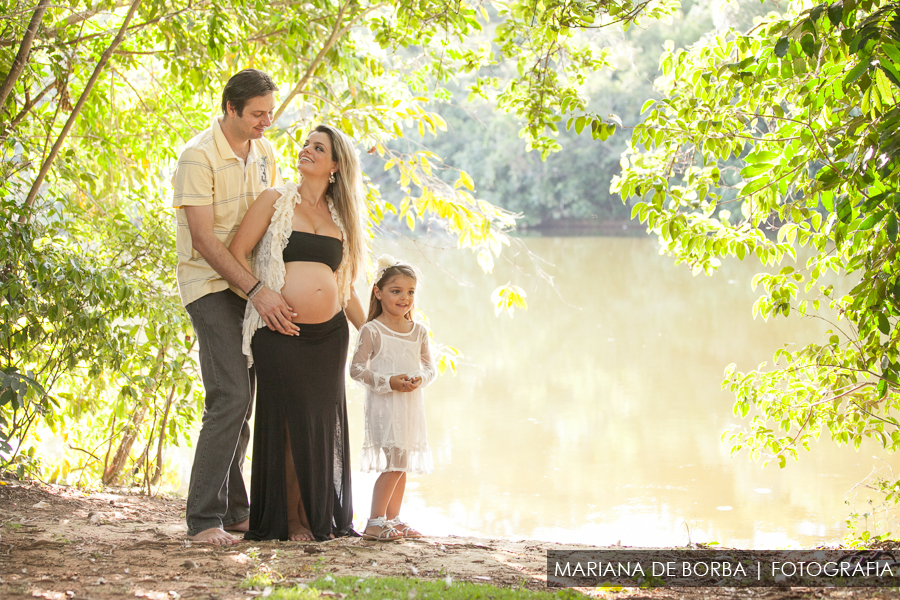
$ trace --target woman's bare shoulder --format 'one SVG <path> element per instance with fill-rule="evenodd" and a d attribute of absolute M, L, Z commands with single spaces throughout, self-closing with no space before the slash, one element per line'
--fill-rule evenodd
<path fill-rule="evenodd" d="M 261 192 L 255 201 L 255 203 L 261 203 L 271 205 L 273 205 L 286 191 L 284 187 L 269 187 Z"/>

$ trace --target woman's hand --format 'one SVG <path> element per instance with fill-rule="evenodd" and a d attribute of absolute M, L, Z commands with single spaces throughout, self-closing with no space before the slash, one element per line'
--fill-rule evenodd
<path fill-rule="evenodd" d="M 421 377 L 413 377 L 411 378 L 407 375 L 396 375 L 391 377 L 389 381 L 391 389 L 398 392 L 411 392 L 418 388 L 421 385 L 422 381 Z"/>

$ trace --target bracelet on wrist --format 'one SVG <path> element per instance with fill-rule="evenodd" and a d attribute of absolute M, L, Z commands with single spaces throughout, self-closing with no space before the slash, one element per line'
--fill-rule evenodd
<path fill-rule="evenodd" d="M 247 299 L 251 299 L 262 289 L 263 285 L 261 281 L 257 281 L 257 282 L 250 290 L 247 294 Z"/>

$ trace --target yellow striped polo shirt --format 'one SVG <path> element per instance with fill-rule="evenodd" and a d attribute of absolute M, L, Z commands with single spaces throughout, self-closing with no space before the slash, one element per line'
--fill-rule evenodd
<path fill-rule="evenodd" d="M 177 222 L 176 247 L 178 256 L 177 279 L 180 295 L 185 306 L 205 295 L 227 289 L 229 285 L 192 246 L 192 239 L 183 207 L 212 205 L 214 214 L 214 234 L 225 246 L 229 246 L 248 208 L 265 188 L 283 185 L 271 143 L 263 138 L 251 140 L 251 151 L 246 164 L 235 155 L 222 131 L 219 117 L 215 117 L 210 128 L 190 140 L 181 152 L 172 181 L 174 192 L 173 202 Z M 242 290 L 232 289 L 243 296 Z"/>

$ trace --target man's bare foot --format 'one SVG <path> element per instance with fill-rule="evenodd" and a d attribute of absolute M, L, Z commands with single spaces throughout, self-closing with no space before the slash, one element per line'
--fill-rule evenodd
<path fill-rule="evenodd" d="M 210 528 L 199 533 L 193 536 L 187 536 L 188 539 L 195 542 L 208 543 L 215 545 L 231 545 L 239 543 L 240 540 L 229 534 L 221 528 Z"/>
<path fill-rule="evenodd" d="M 292 541 L 315 541 L 315 538 L 312 533 L 308 528 L 304 527 L 298 523 L 289 522 L 289 539 Z"/>
<path fill-rule="evenodd" d="M 225 526 L 224 529 L 225 531 L 229 531 L 245 533 L 249 530 L 249 519 L 245 519 L 245 520 Z"/>

